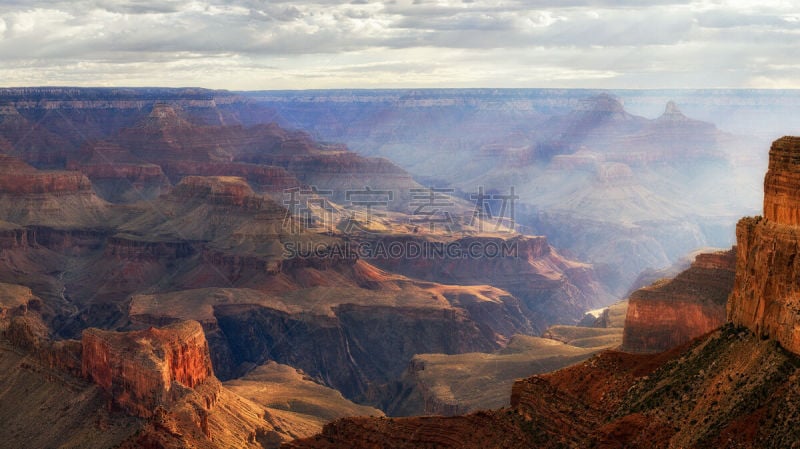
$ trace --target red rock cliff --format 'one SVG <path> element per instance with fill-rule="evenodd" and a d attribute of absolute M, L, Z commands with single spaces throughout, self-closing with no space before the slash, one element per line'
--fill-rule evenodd
<path fill-rule="evenodd" d="M 5 155 L 0 155 L 0 193 L 28 194 L 74 192 L 87 192 L 91 190 L 91 183 L 84 175 L 78 172 L 64 171 L 39 171 L 19 159 Z"/>
<path fill-rule="evenodd" d="M 159 329 L 153 328 L 144 331 L 124 332 L 114 332 L 92 328 L 84 331 L 82 337 L 82 374 L 96 383 L 112 396 L 115 403 L 136 416 L 150 417 L 157 406 L 169 402 L 171 390 L 179 389 L 176 384 L 192 389 L 213 376 L 208 346 L 201 325 L 193 321 L 186 321 Z"/>
<path fill-rule="evenodd" d="M 736 231 L 738 249 L 736 276 L 733 290 L 728 303 L 728 319 L 735 324 L 747 326 L 758 335 L 773 338 L 790 351 L 800 355 L 800 261 L 798 255 L 800 244 L 800 137 L 784 137 L 774 142 L 770 151 L 769 170 L 765 179 L 764 217 L 744 218 L 738 223 Z"/>
<path fill-rule="evenodd" d="M 673 279 L 666 281 L 658 281 L 651 286 L 639 289 L 630 296 L 624 331 L 622 348 L 629 352 L 661 352 L 677 346 L 706 333 L 724 324 L 726 312 L 726 301 L 733 287 L 736 259 L 736 249 L 731 250 L 698 255 L 692 265 Z"/>
<path fill-rule="evenodd" d="M 772 145 L 769 155 L 769 168 L 764 181 L 764 217 L 776 223 L 795 226 L 800 224 L 800 137 L 787 137 L 776 140 Z"/>

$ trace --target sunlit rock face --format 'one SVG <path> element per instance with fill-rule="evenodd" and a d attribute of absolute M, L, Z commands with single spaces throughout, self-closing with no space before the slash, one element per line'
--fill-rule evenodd
<path fill-rule="evenodd" d="M 770 151 L 769 170 L 764 181 L 764 218 L 754 217 L 743 218 L 737 225 L 737 239 L 738 251 L 735 283 L 728 305 L 728 319 L 736 324 L 747 326 L 757 334 L 775 339 L 792 352 L 800 354 L 800 271 L 800 260 L 797 256 L 800 243 L 800 137 L 784 137 L 774 142 Z"/>
<path fill-rule="evenodd" d="M 736 249 L 698 255 L 692 265 L 673 279 L 657 281 L 652 285 L 635 291 L 630 297 L 623 338 L 623 350 L 631 352 L 660 352 L 677 346 L 715 329 L 724 324 L 726 317 L 726 302 L 733 286 L 734 273 L 736 260 Z"/>
<path fill-rule="evenodd" d="M 213 376 L 208 346 L 201 326 L 198 322 L 187 321 L 160 329 L 152 328 L 147 330 L 123 333 L 93 329 L 85 330 L 82 337 L 82 367 L 83 375 L 99 385 L 112 396 L 115 403 L 136 416 L 151 417 L 157 406 L 166 404 L 170 399 L 170 391 L 177 388 L 176 383 L 188 388 L 194 388 Z"/>
<path fill-rule="evenodd" d="M 784 137 L 775 141 L 770 150 L 769 168 L 764 181 L 764 217 L 779 224 L 796 226 L 800 224 L 800 137 Z"/>

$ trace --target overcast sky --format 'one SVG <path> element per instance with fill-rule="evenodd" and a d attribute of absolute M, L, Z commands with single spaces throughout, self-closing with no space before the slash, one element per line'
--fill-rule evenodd
<path fill-rule="evenodd" d="M 744 88 L 800 88 L 800 9 L 794 1 L 546 0 L 400 0 L 385 2 L 358 0 L 350 2 L 236 0 L 232 1 L 122 0 L 0 0 L 0 86 L 34 85 L 191 86 L 234 89 L 281 89 L 407 87 L 504 87 L 677 88 L 737 87 Z"/>

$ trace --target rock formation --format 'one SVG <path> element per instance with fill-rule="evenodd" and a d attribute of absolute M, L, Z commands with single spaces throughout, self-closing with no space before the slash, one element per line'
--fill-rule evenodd
<path fill-rule="evenodd" d="M 800 226 L 800 159 L 800 138 L 787 136 L 773 142 L 769 155 L 769 168 L 764 180 L 764 197 L 763 208 L 764 218 L 781 225 Z"/>
<path fill-rule="evenodd" d="M 243 178 L 229 176 L 218 176 L 214 177 L 198 176 L 187 176 L 181 180 L 180 184 L 174 189 L 173 193 L 176 197 L 188 200 L 198 197 L 212 204 L 231 205 L 245 208 L 250 207 L 259 208 L 264 201 L 256 198 L 252 189 Z"/>
<path fill-rule="evenodd" d="M 186 321 L 160 329 L 152 328 L 142 331 L 124 333 L 94 329 L 85 330 L 82 337 L 82 374 L 97 384 L 113 397 L 115 403 L 134 415 L 146 418 L 152 416 L 157 407 L 167 403 L 171 390 L 178 388 L 177 384 L 191 389 L 213 376 L 208 346 L 201 326 L 196 322 Z"/>
<path fill-rule="evenodd" d="M 67 168 L 80 171 L 90 179 L 95 190 L 102 198 L 114 202 L 129 202 L 144 199 L 154 198 L 168 189 L 170 184 L 168 179 L 159 165 L 145 162 L 139 159 L 129 152 L 113 142 L 105 141 L 89 142 L 81 151 L 81 156 L 67 161 Z"/>
<path fill-rule="evenodd" d="M 93 226 L 103 222 L 106 204 L 94 194 L 91 183 L 85 175 L 76 171 L 44 171 L 36 169 L 16 157 L 0 154 L 0 212 L 5 220 L 21 225 L 36 224 L 57 224 L 61 227 Z"/>
<path fill-rule="evenodd" d="M 725 323 L 727 298 L 732 289 L 735 272 L 736 250 L 731 250 L 697 255 L 693 265 L 672 279 L 658 281 L 648 287 L 641 288 L 630 295 L 624 333 L 622 349 L 631 352 L 660 352 L 680 345 L 690 340 L 713 330 Z"/>
<path fill-rule="evenodd" d="M 85 192 L 91 192 L 91 184 L 88 179 L 79 172 L 57 171 L 39 171 L 20 160 L 14 157 L 6 155 L 0 155 L 0 171 L 2 175 L 0 179 L 0 193 L 7 194 L 59 194 Z"/>
<path fill-rule="evenodd" d="M 764 217 L 744 218 L 737 225 L 737 239 L 738 251 L 735 283 L 728 305 L 728 319 L 736 324 L 747 326 L 757 334 L 773 338 L 790 351 L 800 354 L 800 296 L 800 258 L 797 253 L 800 235 L 800 137 L 784 137 L 775 141 L 771 147 L 769 167 L 764 184 Z"/>
<path fill-rule="evenodd" d="M 0 337 L 0 366 L 5 374 L 0 379 L 0 418 L 9 432 L 0 443 L 1 447 L 58 447 L 68 442 L 91 448 L 119 447 L 124 448 L 182 448 L 191 447 L 209 449 L 220 447 L 273 448 L 309 429 L 306 422 L 291 415 L 274 417 L 263 407 L 237 395 L 221 385 L 212 372 L 206 343 L 200 325 L 195 322 L 181 322 L 159 329 L 152 328 L 143 331 L 117 332 L 87 329 L 81 341 L 51 341 L 47 335 L 47 329 L 33 313 L 15 317 Z M 36 424 L 38 419 L 47 419 L 46 429 Z M 75 355 L 83 361 L 76 367 L 73 362 Z"/>

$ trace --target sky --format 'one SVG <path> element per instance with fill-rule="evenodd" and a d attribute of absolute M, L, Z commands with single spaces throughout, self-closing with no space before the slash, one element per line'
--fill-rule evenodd
<path fill-rule="evenodd" d="M 794 1 L 709 0 L 695 1 L 665 0 L 398 0 L 386 2 L 355 0 L 350 2 L 233 0 L 229 1 L 125 0 L 0 0 L 0 86 L 66 85 L 81 86 L 191 86 L 237 90 L 353 88 L 540 87 L 567 88 L 800 88 L 800 9 Z"/>

